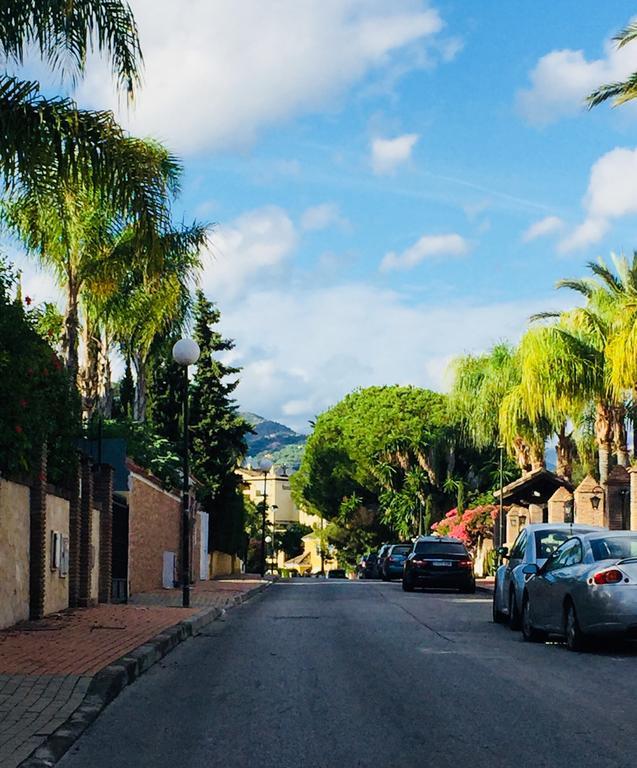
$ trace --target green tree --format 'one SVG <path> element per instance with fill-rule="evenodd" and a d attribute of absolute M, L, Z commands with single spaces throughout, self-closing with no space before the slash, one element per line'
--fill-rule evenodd
<path fill-rule="evenodd" d="M 246 512 L 239 475 L 234 471 L 247 450 L 245 436 L 252 428 L 240 415 L 232 395 L 237 386 L 240 369 L 223 363 L 220 358 L 222 354 L 233 349 L 235 343 L 223 337 L 217 329 L 221 313 L 205 296 L 202 291 L 197 291 L 194 313 L 194 335 L 201 352 L 192 388 L 191 405 L 191 436 L 193 473 L 201 484 L 200 495 L 203 506 L 211 515 L 211 529 L 213 533 L 213 546 L 227 552 L 239 552 L 243 550 Z"/>
<path fill-rule="evenodd" d="M 592 108 L 609 100 L 613 100 L 613 106 L 618 106 L 633 99 L 637 96 L 637 72 L 630 75 L 626 80 L 602 85 L 590 94 L 587 98 L 588 107 Z M 637 37 L 637 22 L 633 21 L 613 38 L 617 44 L 617 48 L 621 48 L 634 41 Z"/>

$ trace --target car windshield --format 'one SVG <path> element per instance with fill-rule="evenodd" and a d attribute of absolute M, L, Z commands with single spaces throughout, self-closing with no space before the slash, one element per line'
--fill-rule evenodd
<path fill-rule="evenodd" d="M 536 555 L 537 559 L 548 559 L 561 544 L 571 537 L 571 533 L 566 531 L 544 530 L 540 530 L 535 532 Z"/>
<path fill-rule="evenodd" d="M 605 538 L 599 538 L 591 540 L 591 548 L 594 560 L 622 559 L 632 557 L 637 557 L 637 534 L 627 534 L 624 536 L 616 536 Z"/>
<path fill-rule="evenodd" d="M 440 541 L 442 542 L 417 542 L 415 549 L 415 553 L 421 555 L 448 556 L 446 555 L 467 556 L 467 551 L 463 544 L 460 543 Z"/>

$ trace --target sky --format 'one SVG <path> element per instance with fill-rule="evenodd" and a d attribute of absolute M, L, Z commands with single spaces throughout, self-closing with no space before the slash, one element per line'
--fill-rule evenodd
<path fill-rule="evenodd" d="M 73 94 L 83 107 L 113 107 L 122 123 L 135 134 L 160 139 L 183 158 L 186 173 L 174 217 L 211 223 L 214 229 L 200 285 L 222 312 L 221 331 L 237 342 L 230 359 L 243 368 L 237 394 L 240 407 L 307 432 L 310 420 L 359 385 L 412 384 L 444 391 L 449 385 L 449 361 L 456 355 L 482 352 L 501 340 L 517 341 L 534 312 L 567 308 L 576 298 L 554 287 L 559 278 L 585 276 L 587 262 L 637 247 L 637 106 L 583 108 L 583 99 L 593 88 L 637 70 L 637 42 L 618 52 L 611 38 L 631 20 L 635 4 L 618 0 L 537 0 L 533 3 L 494 0 L 185 0 L 130 0 L 139 24 L 145 67 L 143 88 L 131 110 L 117 97 L 109 71 L 95 60 Z M 24 287 L 37 302 L 54 295 L 50 276 L 37 270 L 12 244 L 9 255 L 24 269 Z"/>

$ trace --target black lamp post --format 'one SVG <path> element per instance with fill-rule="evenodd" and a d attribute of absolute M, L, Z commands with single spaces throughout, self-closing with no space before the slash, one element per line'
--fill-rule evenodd
<path fill-rule="evenodd" d="M 200 350 L 196 342 L 188 338 L 183 338 L 175 343 L 172 350 L 173 359 L 179 365 L 183 366 L 184 372 L 183 389 L 183 463 L 182 502 L 182 556 L 181 565 L 182 607 L 190 607 L 190 538 L 189 479 L 188 435 L 188 366 L 196 363 L 199 358 Z"/>
<path fill-rule="evenodd" d="M 263 496 L 262 519 L 261 555 L 261 576 L 264 577 L 266 569 L 266 524 L 267 498 L 267 476 L 272 466 L 272 462 L 266 459 L 262 459 L 259 464 L 259 468 L 263 473 Z"/>

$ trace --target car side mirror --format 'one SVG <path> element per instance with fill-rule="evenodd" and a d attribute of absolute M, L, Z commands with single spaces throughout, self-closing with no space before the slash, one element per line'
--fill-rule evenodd
<path fill-rule="evenodd" d="M 533 576 L 538 574 L 540 569 L 536 563 L 531 563 L 523 566 L 522 573 L 526 576 Z"/>
<path fill-rule="evenodd" d="M 508 557 L 509 555 L 509 551 L 507 546 L 501 546 L 496 549 L 496 553 L 501 557 Z"/>

